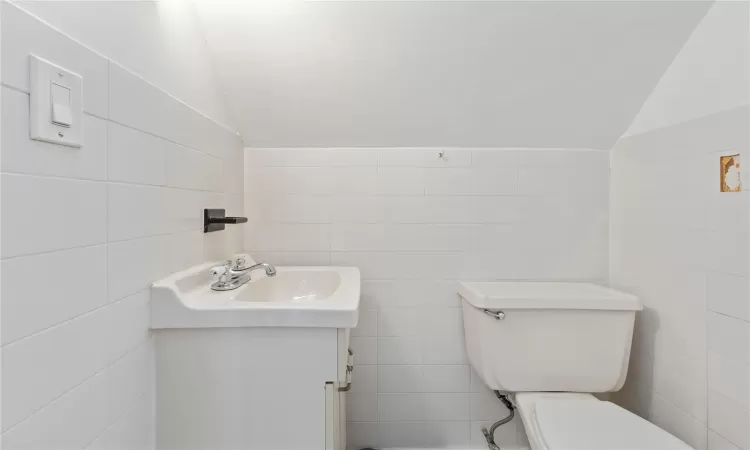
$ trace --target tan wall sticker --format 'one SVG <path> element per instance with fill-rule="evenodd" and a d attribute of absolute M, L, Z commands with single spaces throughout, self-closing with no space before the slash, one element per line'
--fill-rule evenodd
<path fill-rule="evenodd" d="M 734 155 L 726 155 L 720 156 L 720 186 L 721 192 L 741 192 L 740 157 L 739 153 Z"/>

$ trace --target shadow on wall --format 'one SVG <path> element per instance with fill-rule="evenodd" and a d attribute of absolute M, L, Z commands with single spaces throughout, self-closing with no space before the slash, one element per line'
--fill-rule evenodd
<path fill-rule="evenodd" d="M 610 394 L 610 400 L 617 404 L 646 419 L 650 418 L 649 407 L 652 403 L 654 378 L 653 357 L 655 350 L 656 337 L 660 328 L 661 323 L 658 311 L 652 308 L 645 307 L 642 311 L 637 312 L 634 327 L 631 354 L 648 355 L 648 358 L 630 358 L 626 381 L 622 389 Z"/>

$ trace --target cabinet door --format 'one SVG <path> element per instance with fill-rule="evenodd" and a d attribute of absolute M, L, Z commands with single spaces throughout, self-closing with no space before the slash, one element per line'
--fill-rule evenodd
<path fill-rule="evenodd" d="M 328 382 L 325 386 L 326 396 L 326 406 L 325 404 L 326 414 L 325 427 L 326 429 L 325 450 L 344 450 L 346 446 L 345 427 L 345 397 L 344 393 L 339 391 L 337 383 Z"/>
<path fill-rule="evenodd" d="M 344 450 L 346 449 L 346 394 L 342 392 L 338 392 L 339 403 L 339 407 L 338 428 L 339 432 L 337 433 L 339 440 L 340 445 L 339 449 Z"/>

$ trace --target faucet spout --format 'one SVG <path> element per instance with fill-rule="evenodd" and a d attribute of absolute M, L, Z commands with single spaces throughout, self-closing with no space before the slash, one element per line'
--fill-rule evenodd
<path fill-rule="evenodd" d="M 254 270 L 263 268 L 267 276 L 271 277 L 276 275 L 276 271 L 275 267 L 267 263 L 260 263 L 244 268 L 234 268 L 231 270 L 235 273 L 246 273 L 248 274 Z"/>
<path fill-rule="evenodd" d="M 263 268 L 268 277 L 273 277 L 277 274 L 275 267 L 267 263 L 259 263 L 252 266 L 246 267 L 239 267 L 235 265 L 234 267 L 224 266 L 225 270 L 219 274 L 219 268 L 213 268 L 211 274 L 215 276 L 221 275 L 218 281 L 211 285 L 211 290 L 221 291 L 225 291 L 237 289 L 251 280 L 251 271 Z"/>

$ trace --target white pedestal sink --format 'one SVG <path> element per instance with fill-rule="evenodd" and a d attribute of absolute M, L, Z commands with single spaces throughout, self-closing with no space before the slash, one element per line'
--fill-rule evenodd
<path fill-rule="evenodd" d="M 343 449 L 345 445 L 345 418 L 342 392 L 350 386 L 353 356 L 349 350 L 349 329 L 357 325 L 360 293 L 359 269 L 348 267 L 277 267 L 276 277 L 268 277 L 261 271 L 253 273 L 253 280 L 233 291 L 213 291 L 208 273 L 213 264 L 205 264 L 172 275 L 152 285 L 151 326 L 156 336 L 157 450 Z"/>

